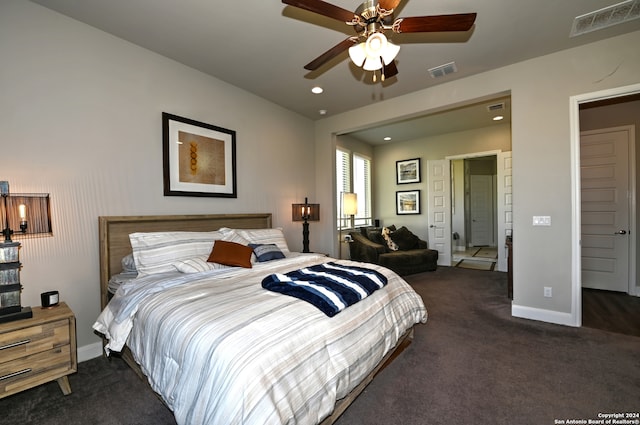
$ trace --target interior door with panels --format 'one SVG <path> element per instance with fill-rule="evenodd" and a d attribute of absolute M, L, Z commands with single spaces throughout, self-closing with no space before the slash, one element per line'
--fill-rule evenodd
<path fill-rule="evenodd" d="M 451 266 L 452 257 L 451 252 L 451 211 L 450 200 L 451 196 L 450 189 L 451 183 L 450 160 L 427 160 L 428 203 L 429 247 L 438 251 L 438 265 Z"/>
<path fill-rule="evenodd" d="M 630 138 L 629 127 L 589 131 L 581 133 L 580 153 L 581 187 L 581 239 L 582 287 L 624 292 L 629 292 L 630 238 L 630 168 L 629 164 L 630 152 Z"/>

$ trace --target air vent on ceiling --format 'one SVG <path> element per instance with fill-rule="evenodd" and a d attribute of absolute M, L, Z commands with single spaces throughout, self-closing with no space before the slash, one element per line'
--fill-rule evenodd
<path fill-rule="evenodd" d="M 435 67 L 428 69 L 428 71 L 432 78 L 437 78 L 457 72 L 457 68 L 455 62 L 451 62 L 446 64 Z"/>
<path fill-rule="evenodd" d="M 570 37 L 578 36 L 583 34 L 640 18 L 640 0 L 628 0 L 623 2 L 582 15 L 575 18 L 571 30 Z"/>
<path fill-rule="evenodd" d="M 506 107 L 505 106 L 504 102 L 500 102 L 502 103 L 490 104 L 492 105 L 487 105 L 487 109 L 490 113 L 491 112 L 502 110 Z"/>

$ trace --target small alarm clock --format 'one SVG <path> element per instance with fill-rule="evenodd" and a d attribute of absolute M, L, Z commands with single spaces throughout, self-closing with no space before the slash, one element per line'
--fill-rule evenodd
<path fill-rule="evenodd" d="M 59 292 L 57 291 L 49 291 L 47 292 L 41 293 L 41 303 L 43 308 L 49 308 L 57 306 L 59 302 Z"/>

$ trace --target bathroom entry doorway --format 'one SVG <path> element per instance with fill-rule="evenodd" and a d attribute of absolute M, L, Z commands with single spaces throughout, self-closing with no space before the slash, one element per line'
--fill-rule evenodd
<path fill-rule="evenodd" d="M 482 251 L 483 258 L 488 251 L 494 252 L 497 256 L 492 256 L 492 261 L 496 261 L 495 270 L 507 271 L 507 255 L 505 241 L 500 235 L 507 235 L 511 233 L 511 152 L 491 151 L 449 157 L 451 165 L 451 231 L 452 266 L 465 258 L 476 256 Z"/>
<path fill-rule="evenodd" d="M 496 155 L 477 157 L 456 159 L 451 161 L 452 197 L 451 201 L 452 209 L 452 227 L 454 258 L 456 252 L 463 252 L 475 247 L 497 247 L 497 188 Z"/>

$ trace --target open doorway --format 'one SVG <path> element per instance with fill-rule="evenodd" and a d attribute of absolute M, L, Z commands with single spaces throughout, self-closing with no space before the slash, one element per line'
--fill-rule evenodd
<path fill-rule="evenodd" d="M 459 158 L 451 161 L 452 191 L 451 197 L 452 213 L 452 266 L 477 268 L 489 270 L 494 270 L 498 258 L 497 246 L 498 235 L 497 230 L 497 155 Z"/>
<path fill-rule="evenodd" d="M 507 272 L 507 256 L 506 237 L 511 235 L 512 223 L 512 215 L 511 152 L 498 150 L 449 156 L 442 160 L 427 160 L 427 173 L 430 189 L 427 194 L 427 208 L 430 244 L 439 251 L 438 264 L 444 266 L 457 265 L 453 260 L 454 255 L 460 255 L 459 251 L 478 246 L 496 249 L 497 258 L 490 258 L 494 270 Z M 484 204 L 488 203 L 483 212 L 489 217 L 490 225 L 482 224 L 491 230 L 481 238 L 477 236 L 471 236 L 473 215 L 472 201 L 473 195 L 470 190 L 473 173 L 472 161 L 467 161 L 466 166 L 464 161 L 478 158 L 478 168 L 488 168 L 490 177 L 483 179 L 491 182 L 489 186 L 486 182 L 479 184 L 492 187 L 481 189 L 485 195 Z M 452 177 L 452 162 L 461 160 L 462 166 L 454 168 Z M 465 197 L 467 206 L 465 215 Z M 492 165 L 487 167 L 485 161 Z M 486 251 L 479 255 L 487 255 Z M 453 223 L 454 216 L 457 221 Z"/>
<path fill-rule="evenodd" d="M 640 93 L 592 101 L 579 105 L 581 192 L 581 283 L 583 287 L 621 292 L 636 295 L 635 279 L 638 248 L 635 225 L 638 221 L 636 203 L 637 193 L 637 131 L 640 126 Z M 605 222 L 600 218 L 607 217 L 607 210 L 612 219 Z M 607 202 L 609 197 L 617 202 Z M 618 249 L 605 249 L 618 246 Z M 611 267 L 602 267 L 609 263 Z M 610 192 L 612 196 L 605 197 Z"/>
<path fill-rule="evenodd" d="M 580 105 L 581 227 L 581 266 L 582 326 L 639 336 L 638 321 L 640 317 L 638 292 L 635 281 L 637 258 L 636 235 L 637 210 L 635 202 L 637 195 L 637 130 L 640 126 L 640 94 L 635 94 L 585 103 Z M 606 193 L 628 195 L 607 197 Z"/>
<path fill-rule="evenodd" d="M 574 176 L 573 207 L 576 212 L 572 226 L 573 241 L 572 248 L 572 321 L 576 327 L 584 324 L 582 276 L 583 262 L 581 256 L 582 230 L 583 218 L 581 212 L 582 199 L 581 190 L 582 186 L 580 169 L 582 164 L 580 156 L 581 152 L 581 132 L 594 129 L 626 125 L 631 125 L 637 128 L 640 124 L 637 113 L 622 113 L 618 111 L 608 117 L 606 123 L 600 121 L 604 115 L 597 114 L 597 107 L 608 107 L 608 105 L 622 105 L 623 110 L 632 103 L 632 99 L 637 100 L 640 93 L 640 85 L 636 84 L 631 86 L 623 87 L 570 97 L 571 110 L 572 166 L 572 175 Z M 636 193 L 628 193 L 632 201 L 630 230 L 631 230 L 629 263 L 630 279 L 629 292 L 638 295 L 638 287 L 635 281 L 637 257 L 637 246 L 638 240 L 635 236 L 636 231 L 635 226 L 637 210 L 635 206 Z M 638 161 L 634 156 L 631 163 L 634 168 Z M 632 143 L 637 144 L 637 138 Z M 630 122 L 618 121 L 622 119 Z"/>

